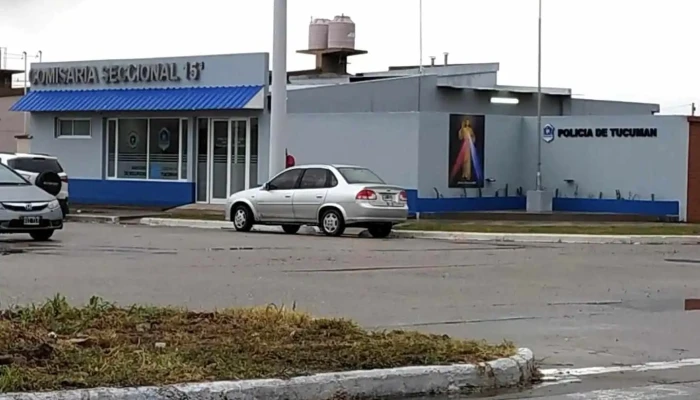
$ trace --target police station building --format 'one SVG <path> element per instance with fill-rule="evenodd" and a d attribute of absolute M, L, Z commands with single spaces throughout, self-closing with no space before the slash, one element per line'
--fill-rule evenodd
<path fill-rule="evenodd" d="M 290 72 L 286 147 L 298 164 L 321 163 L 355 164 L 370 167 L 386 180 L 407 188 L 411 212 L 525 210 L 525 192 L 534 188 L 540 147 L 544 188 L 554 194 L 554 211 L 638 214 L 700 221 L 700 121 L 687 117 L 654 115 L 659 105 L 573 98 L 569 89 L 543 88 L 541 132 L 536 128 L 536 88 L 497 85 L 498 63 L 428 66 L 421 76 L 417 67 L 351 75 L 343 71 L 331 80 L 326 73 L 294 78 Z M 154 59 L 42 63 L 31 65 L 31 91 L 13 106 L 14 111 L 30 113 L 31 151 L 58 156 L 69 175 L 73 203 L 172 207 L 196 202 L 221 204 L 232 193 L 261 184 L 268 179 L 270 80 L 268 53 L 255 53 Z M 494 102 L 494 98 L 509 98 L 511 105 Z M 470 150 L 465 152 L 465 138 L 469 138 Z"/>

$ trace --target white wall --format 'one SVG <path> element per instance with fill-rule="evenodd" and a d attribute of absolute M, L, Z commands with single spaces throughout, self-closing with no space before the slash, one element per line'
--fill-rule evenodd
<path fill-rule="evenodd" d="M 54 127 L 55 115 L 51 114 L 31 113 L 29 131 L 33 136 L 31 143 L 31 152 L 36 153 L 47 153 L 58 157 L 64 169 L 70 178 L 89 179 L 102 179 L 104 160 L 103 121 L 101 117 L 94 114 L 78 114 L 62 115 L 61 118 L 91 118 L 91 124 L 92 134 L 91 138 L 54 138 Z"/>
<path fill-rule="evenodd" d="M 687 177 L 689 129 L 686 117 L 670 116 L 583 116 L 579 117 L 555 117 L 543 118 L 542 127 L 550 123 L 556 128 L 658 128 L 658 138 L 609 137 L 605 138 L 573 138 L 557 137 L 550 143 L 542 142 L 542 173 L 544 186 L 552 191 L 559 188 L 561 196 L 574 197 L 574 192 L 578 184 L 578 197 L 585 198 L 591 197 L 598 198 L 601 191 L 604 198 L 615 198 L 615 191 L 619 190 L 624 198 L 630 197 L 641 200 L 650 200 L 653 193 L 656 200 L 681 200 L 681 218 L 685 218 L 685 204 L 687 197 Z M 537 158 L 536 154 L 537 142 L 542 136 L 536 130 L 536 118 L 524 117 L 525 144 L 522 148 L 523 154 L 522 176 L 527 188 L 534 188 Z M 565 183 L 566 178 L 575 180 L 574 185 Z"/>
<path fill-rule="evenodd" d="M 386 181 L 410 189 L 415 189 L 418 185 L 418 132 L 419 128 L 418 113 L 369 113 L 331 114 L 288 114 L 289 151 L 296 159 L 297 165 L 319 163 L 360 165 L 371 169 Z"/>

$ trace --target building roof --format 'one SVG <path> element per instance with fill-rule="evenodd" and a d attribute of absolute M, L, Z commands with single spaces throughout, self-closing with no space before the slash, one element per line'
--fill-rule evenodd
<path fill-rule="evenodd" d="M 255 102 L 256 96 L 261 98 L 263 86 L 232 86 L 228 87 L 168 88 L 121 89 L 85 90 L 36 90 L 29 93 L 12 106 L 11 111 L 45 112 L 112 111 L 176 111 L 199 110 L 230 110 L 250 108 L 264 108 L 264 100 Z"/>
<path fill-rule="evenodd" d="M 503 92 L 527 94 L 534 94 L 538 92 L 538 87 L 519 86 L 497 85 L 490 87 L 486 86 L 460 85 L 450 84 L 450 83 L 438 81 L 438 87 L 442 88 L 457 89 L 467 89 L 479 91 L 498 92 Z M 541 90 L 542 94 L 556 96 L 571 96 L 572 93 L 571 89 L 565 88 L 554 88 L 542 87 Z"/>

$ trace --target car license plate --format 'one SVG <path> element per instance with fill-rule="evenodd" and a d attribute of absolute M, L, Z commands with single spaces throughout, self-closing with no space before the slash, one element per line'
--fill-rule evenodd
<path fill-rule="evenodd" d="M 22 217 L 23 225 L 28 226 L 37 226 L 39 225 L 41 220 L 40 217 L 33 216 L 30 216 L 26 217 Z"/>
<path fill-rule="evenodd" d="M 384 200 L 388 202 L 392 202 L 394 197 L 392 194 L 384 194 L 383 197 Z"/>

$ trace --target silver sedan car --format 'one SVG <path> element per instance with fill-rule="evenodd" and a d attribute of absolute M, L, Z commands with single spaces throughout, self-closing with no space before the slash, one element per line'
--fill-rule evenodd
<path fill-rule="evenodd" d="M 278 174 L 261 187 L 235 193 L 228 198 L 226 210 L 226 220 L 232 221 L 237 231 L 250 231 L 254 224 L 281 225 L 284 231 L 291 234 L 297 233 L 301 225 L 318 226 L 328 236 L 341 236 L 346 227 L 365 227 L 373 237 L 383 238 L 389 235 L 394 225 L 406 221 L 408 213 L 407 196 L 403 188 L 386 183 L 369 169 L 357 166 L 341 165 L 306 165 L 289 168 Z"/>
<path fill-rule="evenodd" d="M 42 188 L 32 184 L 12 169 L 0 163 L 0 234 L 17 233 L 28 233 L 35 241 L 48 241 L 56 230 L 63 229 L 63 215 L 58 200 L 50 192 L 59 193 L 61 181 L 58 174 L 50 172 L 41 175 L 40 183 Z"/>

